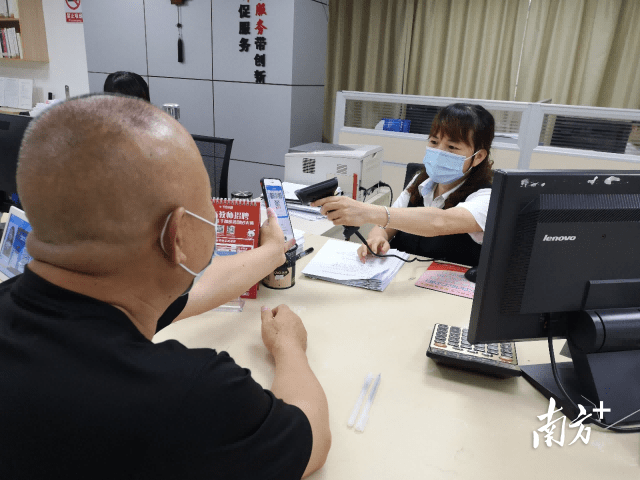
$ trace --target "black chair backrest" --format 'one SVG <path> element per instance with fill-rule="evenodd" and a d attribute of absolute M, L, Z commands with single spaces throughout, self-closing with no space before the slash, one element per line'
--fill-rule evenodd
<path fill-rule="evenodd" d="M 424 168 L 424 167 L 423 163 L 408 163 L 406 169 L 404 184 L 404 188 L 406 189 L 409 183 L 418 172 L 420 170 Z"/>
<path fill-rule="evenodd" d="M 212 192 L 212 197 L 228 198 L 228 174 L 231 150 L 234 139 L 229 139 L 196 135 L 192 136 L 200 152 L 211 182 Z"/>
<path fill-rule="evenodd" d="M 435 117 L 442 107 L 427 105 L 423 105 L 407 104 L 405 118 L 407 120 L 411 120 L 410 129 L 410 133 L 426 135 L 430 135 L 431 126 Z"/>

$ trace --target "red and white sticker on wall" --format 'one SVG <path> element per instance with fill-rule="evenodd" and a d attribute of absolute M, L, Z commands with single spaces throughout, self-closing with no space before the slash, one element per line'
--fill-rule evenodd
<path fill-rule="evenodd" d="M 65 4 L 66 22 L 75 23 L 82 23 L 83 19 L 81 5 L 81 0 L 65 0 Z"/>

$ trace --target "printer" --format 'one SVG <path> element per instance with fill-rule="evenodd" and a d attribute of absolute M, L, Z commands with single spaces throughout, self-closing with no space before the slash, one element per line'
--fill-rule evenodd
<path fill-rule="evenodd" d="M 285 165 L 284 180 L 288 182 L 307 185 L 311 185 L 334 177 L 338 178 L 338 185 L 346 195 L 360 201 L 376 192 L 382 176 L 383 147 L 375 145 L 359 145 L 349 144 L 343 145 L 315 142 L 295 147 L 291 147 L 285 157 Z"/>

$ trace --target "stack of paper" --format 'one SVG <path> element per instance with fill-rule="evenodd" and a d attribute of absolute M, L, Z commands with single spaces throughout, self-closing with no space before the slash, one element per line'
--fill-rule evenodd
<path fill-rule="evenodd" d="M 302 273 L 308 277 L 320 279 L 336 283 L 379 291 L 383 291 L 401 268 L 404 262 L 398 258 L 392 257 L 381 258 L 369 256 L 363 265 L 357 255 L 358 243 L 329 239 L 304 269 Z M 392 249 L 387 253 L 397 255 L 407 260 L 408 254 Z"/>
<path fill-rule="evenodd" d="M 301 189 L 306 187 L 306 185 L 287 182 L 283 182 L 283 188 L 285 195 L 285 197 L 290 214 L 297 217 L 313 221 L 325 218 L 320 212 L 321 208 L 319 207 L 312 207 L 308 205 L 303 205 L 299 200 L 295 194 L 295 190 Z"/>
<path fill-rule="evenodd" d="M 314 207 L 299 205 L 291 204 L 287 203 L 288 209 L 290 215 L 310 221 L 315 221 L 327 218 L 320 213 L 320 207 Z"/>

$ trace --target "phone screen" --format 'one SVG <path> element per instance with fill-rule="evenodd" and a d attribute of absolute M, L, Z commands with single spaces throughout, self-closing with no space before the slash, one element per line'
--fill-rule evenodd
<path fill-rule="evenodd" d="M 285 236 L 285 241 L 288 241 L 294 237 L 293 231 L 286 204 L 284 192 L 281 181 L 277 179 L 268 179 L 266 178 L 261 180 L 265 202 L 267 207 L 271 207 L 275 210 L 279 224 Z"/>

